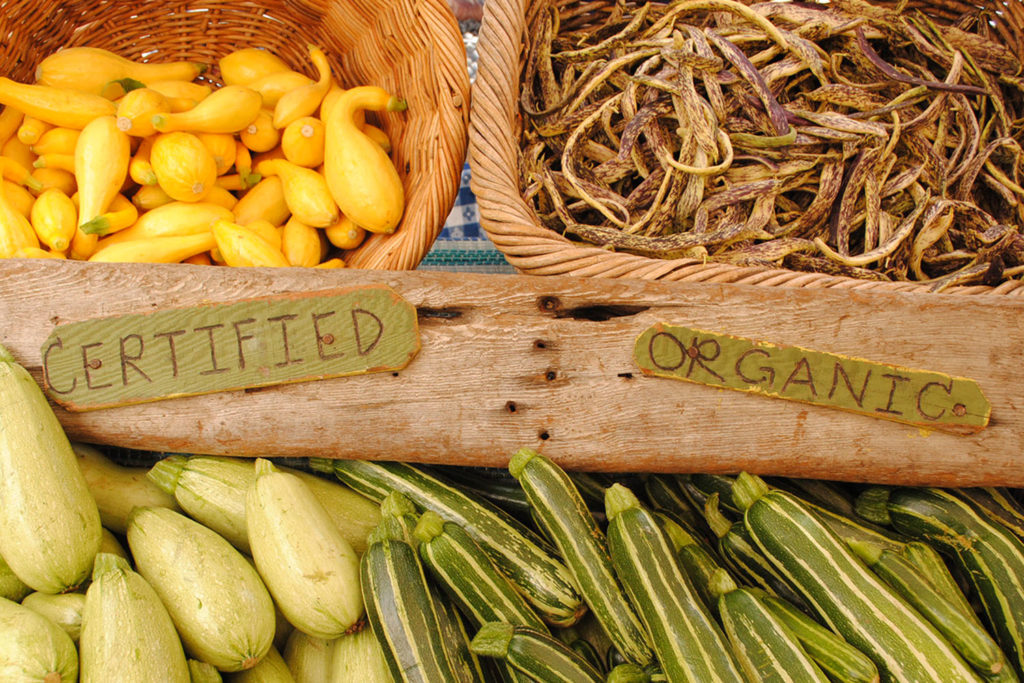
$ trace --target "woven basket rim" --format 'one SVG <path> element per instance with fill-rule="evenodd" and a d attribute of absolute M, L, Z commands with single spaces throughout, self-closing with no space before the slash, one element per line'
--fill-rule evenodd
<path fill-rule="evenodd" d="M 377 115 L 380 126 L 393 135 L 392 157 L 405 187 L 406 207 L 398 228 L 390 235 L 370 234 L 360 247 L 343 254 L 350 268 L 415 269 L 437 239 L 457 198 L 468 149 L 468 125 L 471 89 L 462 34 L 446 0 L 187 0 L 180 2 L 109 0 L 94 3 L 81 0 L 58 0 L 48 3 L 29 1 L 4 11 L 5 41 L 0 47 L 0 64 L 6 65 L 4 76 L 19 72 L 22 81 L 51 50 L 72 45 L 93 45 L 143 60 L 192 59 L 210 64 L 202 79 L 218 84 L 215 58 L 235 48 L 255 46 L 280 47 L 279 55 L 293 68 L 315 78 L 315 70 L 306 56 L 307 43 L 320 43 L 332 64 L 337 80 L 345 87 L 372 82 L 408 99 L 410 106 L 404 113 Z M 358 73 L 370 73 L 375 81 L 360 80 Z"/>
<path fill-rule="evenodd" d="M 797 271 L 787 269 L 738 265 L 689 259 L 658 259 L 574 242 L 539 223 L 520 192 L 517 173 L 520 151 L 513 134 L 518 111 L 521 63 L 526 25 L 526 11 L 532 0 L 487 0 L 478 43 L 479 62 L 469 126 L 469 155 L 472 174 L 471 186 L 479 205 L 481 227 L 514 268 L 523 273 L 539 275 L 575 275 L 584 277 L 637 278 L 653 280 L 691 281 L 797 287 L 834 288 L 862 291 L 925 293 L 933 291 L 927 282 L 866 280 L 845 276 Z M 940 292 L 945 295 L 1024 295 L 1024 280 L 1010 280 L 996 286 L 974 285 L 948 287 Z M 1005 10 L 1016 53 L 1024 55 L 1024 4 L 1019 0 L 991 0 Z"/>

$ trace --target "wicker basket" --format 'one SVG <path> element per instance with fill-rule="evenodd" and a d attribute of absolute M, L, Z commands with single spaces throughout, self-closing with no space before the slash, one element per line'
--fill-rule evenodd
<path fill-rule="evenodd" d="M 822 287 L 864 290 L 909 291 L 928 291 L 928 286 L 921 283 L 865 280 L 777 268 L 749 267 L 684 258 L 660 259 L 609 250 L 572 241 L 540 223 L 522 196 L 518 180 L 521 155 L 517 134 L 527 17 L 533 16 L 546 0 L 487 0 L 479 42 L 479 61 L 470 126 L 470 161 L 473 175 L 472 186 L 478 200 L 482 227 L 507 260 L 522 273 L 538 275 L 563 275 L 681 281 L 701 281 L 799 287 Z M 1024 55 L 1024 4 L 1019 0 L 993 0 L 921 2 L 910 0 L 909 6 L 923 8 L 936 18 L 950 18 L 980 6 L 988 9 L 1000 38 L 1019 55 Z M 949 287 L 945 292 L 963 294 L 1010 294 L 1024 297 L 1024 280 L 1009 280 L 996 287 L 972 286 Z M 613 4 L 610 0 L 595 0 L 589 6 L 600 9 Z"/>
<path fill-rule="evenodd" d="M 327 53 L 338 81 L 344 87 L 365 84 L 376 84 L 407 99 L 408 111 L 379 117 L 394 143 L 393 159 L 406 189 L 406 212 L 398 229 L 391 235 L 372 235 L 357 249 L 345 255 L 351 267 L 398 270 L 415 268 L 438 236 L 457 195 L 466 154 L 470 88 L 463 42 L 457 24 L 445 0 L 288 0 L 159 2 L 146 0 L 13 0 L 0 9 L 0 62 L 4 75 L 23 82 L 31 82 L 36 64 L 59 47 L 85 45 L 106 48 L 128 58 L 150 61 L 191 60 L 211 65 L 204 77 L 218 83 L 217 59 L 240 47 L 264 47 L 281 56 L 291 67 L 316 77 L 307 55 L 307 43 L 317 44 Z"/>

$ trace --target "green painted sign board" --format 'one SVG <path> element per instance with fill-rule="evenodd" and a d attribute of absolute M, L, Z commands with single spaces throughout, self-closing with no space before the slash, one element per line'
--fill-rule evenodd
<path fill-rule="evenodd" d="M 86 320 L 57 326 L 41 346 L 44 385 L 49 397 L 67 409 L 80 411 L 177 397 L 401 369 L 406 366 L 420 349 L 416 309 L 387 286 L 362 286 L 319 294 L 288 295 Z"/>
<path fill-rule="evenodd" d="M 634 360 L 645 374 L 676 379 L 848 411 L 936 430 L 965 434 L 979 431 L 989 423 L 990 405 L 976 382 L 968 379 L 792 346 L 785 346 L 659 322 L 645 331 L 634 342 Z"/>

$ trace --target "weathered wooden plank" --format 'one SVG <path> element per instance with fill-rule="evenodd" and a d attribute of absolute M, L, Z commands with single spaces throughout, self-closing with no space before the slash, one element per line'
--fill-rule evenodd
<path fill-rule="evenodd" d="M 387 285 L 418 310 L 421 349 L 404 370 L 194 396 L 78 413 L 55 409 L 73 439 L 137 448 L 225 454 L 348 457 L 503 467 L 514 450 L 531 445 L 574 469 L 634 471 L 729 472 L 745 469 L 758 473 L 841 480 L 944 485 L 1024 485 L 1024 368 L 1024 302 L 1015 297 L 904 294 L 748 286 L 445 273 L 86 264 L 12 260 L 0 264 L 0 341 L 40 379 L 41 346 L 56 325 L 86 319 L 277 295 L 325 293 L 364 284 Z M 945 433 L 818 406 L 644 375 L 633 358 L 634 342 L 643 331 L 662 322 L 975 380 L 992 407 L 988 426 L 970 435 Z"/>

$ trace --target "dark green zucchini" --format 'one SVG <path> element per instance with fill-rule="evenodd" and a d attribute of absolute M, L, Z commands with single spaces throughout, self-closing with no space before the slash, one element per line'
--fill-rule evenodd
<path fill-rule="evenodd" d="M 606 512 L 609 522 L 607 537 L 616 573 L 648 631 L 659 663 L 668 681 L 690 681 L 702 683 L 733 682 L 741 680 L 741 674 L 729 650 L 725 635 L 703 605 L 680 567 L 671 544 L 654 515 L 642 506 L 633 492 L 617 483 L 606 492 Z"/>
<path fill-rule="evenodd" d="M 1024 674 L 1024 542 L 1003 526 L 984 515 L 971 503 L 950 491 L 936 488 L 898 488 L 890 495 L 889 508 L 894 527 L 904 535 L 933 544 L 961 569 L 981 605 L 986 624 L 1007 656 L 1019 676 Z"/>
<path fill-rule="evenodd" d="M 527 675 L 542 681 L 553 683 L 603 683 L 604 676 L 582 656 L 560 640 L 549 634 L 525 626 L 489 621 L 480 627 L 470 642 L 471 649 L 481 657 L 491 657 L 502 661 Z"/>
<path fill-rule="evenodd" d="M 340 460 L 310 459 L 313 469 L 333 472 L 340 480 L 373 500 L 381 501 L 390 491 L 399 491 L 409 498 L 421 509 L 434 511 L 444 519 L 458 524 L 477 541 L 499 569 L 512 580 L 545 621 L 555 626 L 566 626 L 576 622 L 586 610 L 574 578 L 550 545 L 535 532 L 493 504 L 415 466 L 407 463 Z"/>
<path fill-rule="evenodd" d="M 842 540 L 829 530 L 796 496 L 780 490 L 769 490 L 764 482 L 750 475 L 740 475 L 732 499 L 745 508 L 744 522 L 758 547 L 801 593 L 831 629 L 874 660 L 883 681 L 978 681 L 979 677 L 940 633 L 906 601 L 873 574 Z"/>
<path fill-rule="evenodd" d="M 618 582 L 609 552 L 607 540 L 572 480 L 564 470 L 549 458 L 531 449 L 524 448 L 514 453 L 509 463 L 509 471 L 520 483 L 542 528 L 554 542 L 563 561 L 570 569 L 591 612 L 601 624 L 615 648 L 629 661 L 644 665 L 650 661 L 652 656 L 647 634 Z"/>

